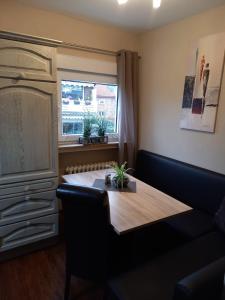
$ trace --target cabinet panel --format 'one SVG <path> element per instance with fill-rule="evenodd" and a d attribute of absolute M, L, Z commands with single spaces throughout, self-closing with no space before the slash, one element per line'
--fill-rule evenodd
<path fill-rule="evenodd" d="M 7 250 L 30 243 L 47 238 L 54 236 L 58 234 L 58 214 L 54 214 L 52 215 L 48 215 L 44 217 L 29 220 L 29 221 L 20 222 L 13 224 L 0 227 L 0 252 Z"/>
<path fill-rule="evenodd" d="M 57 137 L 57 123 L 55 89 L 55 84 L 25 81 L 21 82 L 15 81 L 8 79 L 0 79 L 0 138 L 1 142 L 0 147 L 0 184 L 11 182 L 15 182 L 56 176 L 57 172 L 57 147 L 56 143 Z"/>
<path fill-rule="evenodd" d="M 47 190 L 56 189 L 58 184 L 58 178 L 56 177 L 57 178 L 46 179 L 33 181 L 23 182 L 24 183 L 10 184 L 0 185 L 0 200 L 5 198 L 7 197 L 11 197 L 17 195 L 26 195 L 30 193 L 41 192 Z"/>
<path fill-rule="evenodd" d="M 50 191 L 41 193 L 35 193 L 11 198 L 7 198 L 0 200 L 0 225 L 4 225 L 17 222 L 24 220 L 30 219 L 57 212 L 57 207 L 58 209 L 55 189 L 54 191 Z"/>
<path fill-rule="evenodd" d="M 56 49 L 54 48 L 40 45 L 36 45 L 28 43 L 20 42 L 9 40 L 0 39 L 0 77 L 15 78 L 26 79 L 50 81 L 56 81 L 56 72 L 55 59 Z"/>

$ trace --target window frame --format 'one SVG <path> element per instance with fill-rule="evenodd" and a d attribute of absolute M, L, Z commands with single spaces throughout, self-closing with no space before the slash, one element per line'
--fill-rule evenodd
<path fill-rule="evenodd" d="M 58 88 L 58 124 L 58 140 L 59 144 L 79 144 L 79 137 L 83 136 L 80 134 L 72 134 L 67 136 L 63 136 L 62 132 L 63 128 L 62 119 L 62 96 L 61 98 L 62 93 L 61 82 L 64 81 L 72 81 L 82 83 L 98 84 L 107 85 L 113 85 L 117 86 L 117 97 L 116 118 L 116 133 L 109 133 L 107 134 L 109 141 L 109 143 L 113 143 L 118 142 L 119 138 L 118 137 L 118 115 L 119 111 L 118 104 L 118 89 L 117 76 L 116 79 L 116 83 L 111 80 L 108 79 L 113 76 L 107 76 L 103 74 L 94 74 L 94 76 L 90 76 L 90 72 L 81 72 L 83 76 L 79 76 L 79 72 L 64 69 L 63 71 L 58 71 L 58 78 L 57 82 Z M 92 80 L 96 77 L 97 80 Z M 82 79 L 77 79 L 80 77 Z M 91 78 L 88 80 L 89 76 Z M 73 77 L 74 74 L 74 79 Z"/>

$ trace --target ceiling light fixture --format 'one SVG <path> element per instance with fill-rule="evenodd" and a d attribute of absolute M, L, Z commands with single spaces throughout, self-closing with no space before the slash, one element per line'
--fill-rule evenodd
<path fill-rule="evenodd" d="M 154 9 L 158 9 L 161 5 L 161 0 L 153 0 L 153 7 Z"/>
<path fill-rule="evenodd" d="M 125 4 L 128 0 L 117 0 L 119 5 L 121 5 Z"/>

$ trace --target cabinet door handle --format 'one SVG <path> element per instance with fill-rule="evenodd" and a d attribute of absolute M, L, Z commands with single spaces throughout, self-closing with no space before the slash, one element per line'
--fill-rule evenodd
<path fill-rule="evenodd" d="M 27 78 L 26 77 L 25 73 L 21 72 L 21 74 L 20 72 L 16 78 L 18 80 L 23 79 Z"/>

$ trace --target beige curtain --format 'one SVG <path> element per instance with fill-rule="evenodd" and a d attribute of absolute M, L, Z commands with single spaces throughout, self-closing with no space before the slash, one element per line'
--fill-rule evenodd
<path fill-rule="evenodd" d="M 119 109 L 118 113 L 119 139 L 119 162 L 123 163 L 125 159 L 125 143 L 127 146 L 127 161 L 129 167 L 134 168 L 135 164 L 137 147 L 137 130 L 138 102 L 138 63 L 139 59 L 138 57 L 138 53 L 124 50 L 121 50 L 118 54 L 117 64 L 118 66 L 118 93 Z"/>

